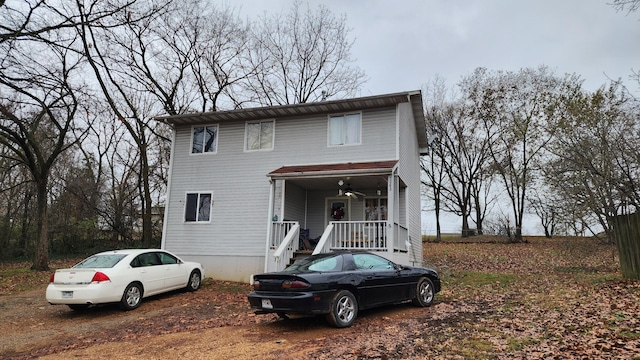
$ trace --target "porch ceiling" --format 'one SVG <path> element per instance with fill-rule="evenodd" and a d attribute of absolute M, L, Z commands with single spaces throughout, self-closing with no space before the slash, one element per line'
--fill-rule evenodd
<path fill-rule="evenodd" d="M 364 162 L 355 162 L 332 164 L 304 165 L 296 166 L 284 166 L 268 174 L 272 179 L 283 179 L 305 189 L 338 189 L 337 181 L 342 180 L 345 182 L 344 188 L 349 183 L 354 190 L 363 189 L 386 188 L 388 177 L 393 171 L 397 163 L 396 159 L 388 161 Z"/>

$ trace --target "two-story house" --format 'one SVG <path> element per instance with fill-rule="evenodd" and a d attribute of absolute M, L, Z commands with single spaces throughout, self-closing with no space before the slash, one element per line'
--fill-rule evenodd
<path fill-rule="evenodd" d="M 419 156 L 427 145 L 425 120 L 420 90 L 342 100 L 162 117 L 157 120 L 171 124 L 174 128 L 162 247 L 190 260 L 201 262 L 209 278 L 248 282 L 252 274 L 283 269 L 300 247 L 311 248 L 315 253 L 343 249 L 355 249 L 376 252 L 399 263 L 419 265 L 422 261 L 420 179 Z"/>

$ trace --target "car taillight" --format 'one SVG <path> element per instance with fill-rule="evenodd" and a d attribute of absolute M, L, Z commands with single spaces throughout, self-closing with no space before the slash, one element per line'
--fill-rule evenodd
<path fill-rule="evenodd" d="M 93 277 L 91 281 L 92 282 L 101 282 L 110 281 L 110 278 L 105 274 L 101 272 L 96 272 Z"/>
<path fill-rule="evenodd" d="M 55 273 L 52 273 L 51 277 L 50 278 L 50 283 L 53 283 L 54 281 Z"/>
<path fill-rule="evenodd" d="M 305 282 L 296 280 L 292 281 L 291 280 L 287 280 L 282 283 L 282 288 L 287 289 L 302 289 L 310 287 L 310 284 Z"/>

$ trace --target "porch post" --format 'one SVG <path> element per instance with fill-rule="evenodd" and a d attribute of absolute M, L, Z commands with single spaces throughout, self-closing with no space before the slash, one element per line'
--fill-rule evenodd
<path fill-rule="evenodd" d="M 387 243 L 387 251 L 392 253 L 394 249 L 395 238 L 394 229 L 395 207 L 395 203 L 397 198 L 395 192 L 395 177 L 393 172 L 388 176 L 388 180 L 387 182 L 388 186 L 387 193 L 388 198 L 387 211 L 387 223 L 386 227 Z"/>
<path fill-rule="evenodd" d="M 275 186 L 276 180 L 269 179 L 270 183 L 270 190 L 268 206 L 267 227 L 265 246 L 264 267 L 264 272 L 268 272 L 269 253 L 270 247 L 271 238 L 273 231 L 273 205 L 275 190 Z"/>

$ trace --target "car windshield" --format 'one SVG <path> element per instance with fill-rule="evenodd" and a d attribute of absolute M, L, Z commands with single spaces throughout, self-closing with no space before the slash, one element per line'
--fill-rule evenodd
<path fill-rule="evenodd" d="M 343 262 L 342 257 L 343 256 L 338 255 L 334 256 L 315 258 L 312 257 L 303 259 L 296 262 L 287 268 L 282 271 L 288 273 L 299 273 L 318 272 L 322 272 L 341 271 Z"/>
<path fill-rule="evenodd" d="M 122 259 L 127 255 L 125 254 L 106 254 L 104 255 L 94 255 L 73 266 L 73 268 L 111 268 L 114 266 Z"/>

